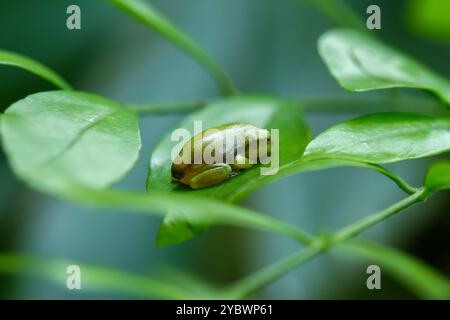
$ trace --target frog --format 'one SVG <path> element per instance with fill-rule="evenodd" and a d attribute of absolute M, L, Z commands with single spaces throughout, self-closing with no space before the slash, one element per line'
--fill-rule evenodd
<path fill-rule="evenodd" d="M 171 170 L 171 175 L 174 182 L 183 184 L 193 189 L 201 189 L 222 183 L 239 174 L 242 170 L 246 170 L 254 166 L 257 163 L 249 160 L 249 155 L 258 155 L 265 154 L 270 157 L 270 145 L 271 139 L 269 130 L 246 123 L 236 122 L 224 124 L 210 128 L 196 135 L 186 142 L 172 163 Z M 203 160 L 203 155 L 206 148 L 214 149 L 214 145 L 222 147 L 222 156 L 212 162 Z M 190 161 L 183 161 L 184 151 L 188 144 L 190 144 Z M 225 143 L 227 135 L 233 137 L 239 137 L 242 139 L 236 139 L 233 144 L 229 144 Z M 197 154 L 201 160 L 200 164 L 194 160 L 197 152 L 201 152 L 201 155 Z M 194 147 L 195 141 L 197 141 L 198 148 Z M 214 151 L 211 156 L 215 156 Z"/>

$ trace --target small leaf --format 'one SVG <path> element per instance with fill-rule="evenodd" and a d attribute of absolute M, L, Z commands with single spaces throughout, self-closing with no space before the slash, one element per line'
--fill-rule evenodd
<path fill-rule="evenodd" d="M 280 166 L 299 158 L 302 154 L 310 136 L 309 131 L 299 109 L 294 103 L 267 97 L 238 97 L 224 100 L 213 103 L 186 118 L 178 127 L 187 129 L 193 134 L 193 120 L 203 120 L 203 130 L 222 124 L 233 122 L 244 122 L 252 124 L 260 128 L 272 129 L 279 129 L 280 141 Z M 156 190 L 177 191 L 231 201 L 236 201 L 244 194 L 251 184 L 258 183 L 258 180 L 268 180 L 267 176 L 262 176 L 258 166 L 249 169 L 219 185 L 199 190 L 193 190 L 173 182 L 171 176 L 171 150 L 179 142 L 171 141 L 169 133 L 161 142 L 155 150 L 151 158 L 148 182 L 148 191 Z M 162 245 L 179 242 L 190 238 L 205 226 L 196 224 L 195 226 L 182 218 L 182 213 L 178 213 L 178 217 L 173 213 L 166 216 L 158 235 L 158 242 Z"/>
<path fill-rule="evenodd" d="M 444 160 L 436 163 L 431 166 L 426 175 L 425 181 L 426 195 L 428 196 L 437 191 L 446 189 L 450 189 L 450 161 Z"/>
<path fill-rule="evenodd" d="M 52 83 L 56 86 L 62 89 L 70 91 L 71 87 L 65 80 L 52 70 L 36 61 L 24 56 L 14 53 L 2 50 L 0 50 L 0 65 L 8 65 L 18 67 L 33 73 L 47 80 Z"/>
<path fill-rule="evenodd" d="M 441 98 L 446 104 L 450 106 L 450 81 L 434 73 L 426 67 L 409 57 L 384 44 L 365 33 L 352 30 L 336 29 L 325 33 L 319 40 L 319 52 L 330 71 L 342 87 L 351 91 L 362 91 L 398 87 L 405 87 L 429 90 Z"/>
<path fill-rule="evenodd" d="M 201 222 L 196 224 L 191 222 L 189 218 L 183 211 L 175 210 L 168 210 L 161 225 L 158 233 L 156 239 L 156 243 L 160 246 L 165 246 L 177 243 L 181 243 L 188 239 L 192 238 L 203 231 L 206 227 L 206 222 Z"/>
<path fill-rule="evenodd" d="M 450 299 L 450 282 L 446 277 L 430 266 L 414 257 L 383 245 L 366 241 L 356 240 L 352 240 L 338 245 L 336 249 L 343 253 L 361 257 L 372 261 L 380 266 L 382 270 L 385 270 L 406 287 L 416 294 L 419 297 L 426 299 Z"/>
<path fill-rule="evenodd" d="M 39 190 L 58 194 L 69 191 L 76 187 L 103 188 L 118 180 L 128 172 L 137 160 L 141 144 L 137 116 L 113 101 L 90 94 L 68 91 L 54 91 L 34 94 L 15 103 L 7 109 L 1 118 L 0 129 L 4 147 L 15 173 L 26 182 Z"/>
<path fill-rule="evenodd" d="M 304 155 L 305 159 L 316 159 L 320 158 L 343 159 L 362 162 L 377 163 L 386 163 L 425 157 L 450 151 L 450 118 L 444 117 L 434 117 L 422 115 L 401 113 L 382 113 L 365 116 L 341 123 L 321 133 L 308 145 Z"/>

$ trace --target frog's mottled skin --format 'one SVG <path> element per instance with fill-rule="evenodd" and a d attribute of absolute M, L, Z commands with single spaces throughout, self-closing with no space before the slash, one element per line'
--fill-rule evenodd
<path fill-rule="evenodd" d="M 175 161 L 172 164 L 171 171 L 173 180 L 178 181 L 189 186 L 194 189 L 198 189 L 207 187 L 221 183 L 235 175 L 241 170 L 247 169 L 253 166 L 248 160 L 250 146 L 260 146 L 259 142 L 252 144 L 249 140 L 265 140 L 268 149 L 266 154 L 270 155 L 270 134 L 268 130 L 258 128 L 249 124 L 241 123 L 231 123 L 212 128 L 218 130 L 214 132 L 206 131 L 192 138 L 184 145 L 191 144 L 191 159 L 190 164 L 186 164 Z M 223 150 L 224 158 L 219 164 L 215 162 L 211 164 L 204 163 L 194 164 L 194 139 L 200 139 L 203 134 L 201 141 L 201 149 L 202 153 L 206 147 L 219 141 L 225 141 L 226 134 L 231 134 L 235 136 L 243 135 L 248 139 L 241 139 L 241 144 L 245 142 L 245 146 L 235 144 L 227 149 L 229 150 Z M 227 165 L 225 154 L 233 154 L 233 162 Z M 238 158 L 245 158 L 245 164 L 240 164 L 236 163 Z M 182 158 L 183 148 L 178 155 L 177 160 Z M 257 136 L 249 134 L 257 132 Z M 240 154 L 237 150 L 243 150 Z M 224 148 L 228 147 L 224 144 Z"/>

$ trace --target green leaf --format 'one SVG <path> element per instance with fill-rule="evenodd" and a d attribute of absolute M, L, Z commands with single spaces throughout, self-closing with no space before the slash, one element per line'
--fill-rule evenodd
<path fill-rule="evenodd" d="M 298 108 L 294 103 L 267 97 L 236 97 L 212 103 L 205 108 L 187 117 L 178 127 L 188 129 L 192 135 L 194 119 L 203 121 L 203 130 L 222 124 L 233 122 L 246 122 L 261 128 L 272 129 L 280 129 L 280 166 L 299 158 L 302 154 L 310 136 L 307 126 Z M 193 191 L 189 188 L 172 182 L 171 175 L 171 150 L 178 142 L 171 141 L 169 133 L 161 142 L 154 151 L 151 159 L 148 180 L 148 191 L 156 190 L 177 191 L 231 201 L 236 201 L 249 192 L 251 185 L 258 184 L 259 180 L 269 180 L 268 176 L 261 176 L 259 166 L 243 171 L 239 176 L 234 177 L 226 182 L 212 187 Z M 195 225 L 185 220 L 182 212 L 171 212 L 167 216 L 160 230 L 158 237 L 158 243 L 164 245 L 187 240 L 203 229 L 203 225 Z"/>
<path fill-rule="evenodd" d="M 436 163 L 431 166 L 426 175 L 425 181 L 426 197 L 437 191 L 446 189 L 450 189 L 450 161 L 444 160 Z"/>
<path fill-rule="evenodd" d="M 31 186 L 43 191 L 58 194 L 69 191 L 76 187 L 105 188 L 122 177 L 132 168 L 138 157 L 141 144 L 137 116 L 113 101 L 90 94 L 68 91 L 53 91 L 33 94 L 11 105 L 1 117 L 0 129 L 4 147 L 15 173 Z"/>
<path fill-rule="evenodd" d="M 446 277 L 430 266 L 412 256 L 403 253 L 395 249 L 371 242 L 358 240 L 352 240 L 338 245 L 335 249 L 340 252 L 354 256 L 360 257 L 372 261 L 380 266 L 381 270 L 388 272 L 396 279 L 419 297 L 425 299 L 450 299 L 450 282 Z"/>
<path fill-rule="evenodd" d="M 223 94 L 227 95 L 231 95 L 236 92 L 230 79 L 223 69 L 199 46 L 188 36 L 186 35 L 148 3 L 141 0 L 108 0 L 113 4 L 154 30 L 183 50 L 201 65 L 213 76 L 217 83 Z"/>
<path fill-rule="evenodd" d="M 450 19 L 448 19 L 448 12 L 450 12 L 450 1 L 434 0 L 412 0 L 407 2 L 407 6 L 406 10 L 407 16 L 407 21 L 410 28 L 418 34 L 438 41 L 450 42 Z"/>
<path fill-rule="evenodd" d="M 56 86 L 62 89 L 70 91 L 71 87 L 65 80 L 52 70 L 36 61 L 27 57 L 14 53 L 2 50 L 0 50 L 0 65 L 8 65 L 13 66 L 24 69 L 41 77 L 47 80 L 52 83 Z"/>
<path fill-rule="evenodd" d="M 138 297 L 145 298 L 176 299 L 185 299 L 192 298 L 193 294 L 188 287 L 184 287 L 170 282 L 147 276 L 134 274 L 120 270 L 73 261 L 60 259 L 51 259 L 18 254 L 0 253 L 0 273 L 12 275 L 16 275 L 44 279 L 56 284 L 60 288 L 65 288 L 67 277 L 66 269 L 71 265 L 78 265 L 81 270 L 81 287 L 83 291 L 97 292 L 101 291 L 108 292 L 114 292 L 130 294 Z"/>
<path fill-rule="evenodd" d="M 444 117 L 434 117 L 422 115 L 401 113 L 380 113 L 361 117 L 341 123 L 321 133 L 308 145 L 304 155 L 305 159 L 319 159 L 323 158 L 340 159 L 373 163 L 386 163 L 425 157 L 450 151 L 450 118 Z"/>
<path fill-rule="evenodd" d="M 330 71 L 342 87 L 351 91 L 362 91 L 398 87 L 405 87 L 429 90 L 438 96 L 445 104 L 450 105 L 450 81 L 436 74 L 415 60 L 384 44 L 365 33 L 352 30 L 336 29 L 328 32 L 321 36 L 319 40 L 319 52 Z"/>

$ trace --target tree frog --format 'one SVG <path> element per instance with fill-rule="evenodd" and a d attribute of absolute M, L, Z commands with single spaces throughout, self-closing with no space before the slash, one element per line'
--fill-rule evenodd
<path fill-rule="evenodd" d="M 270 132 L 265 129 L 261 129 L 246 123 L 229 123 L 208 129 L 198 134 L 187 141 L 172 163 L 171 170 L 172 179 L 189 186 L 193 189 L 198 189 L 207 187 L 221 183 L 236 175 L 241 171 L 253 167 L 260 159 L 262 153 L 270 157 Z M 211 155 L 209 159 L 204 156 Z"/>

